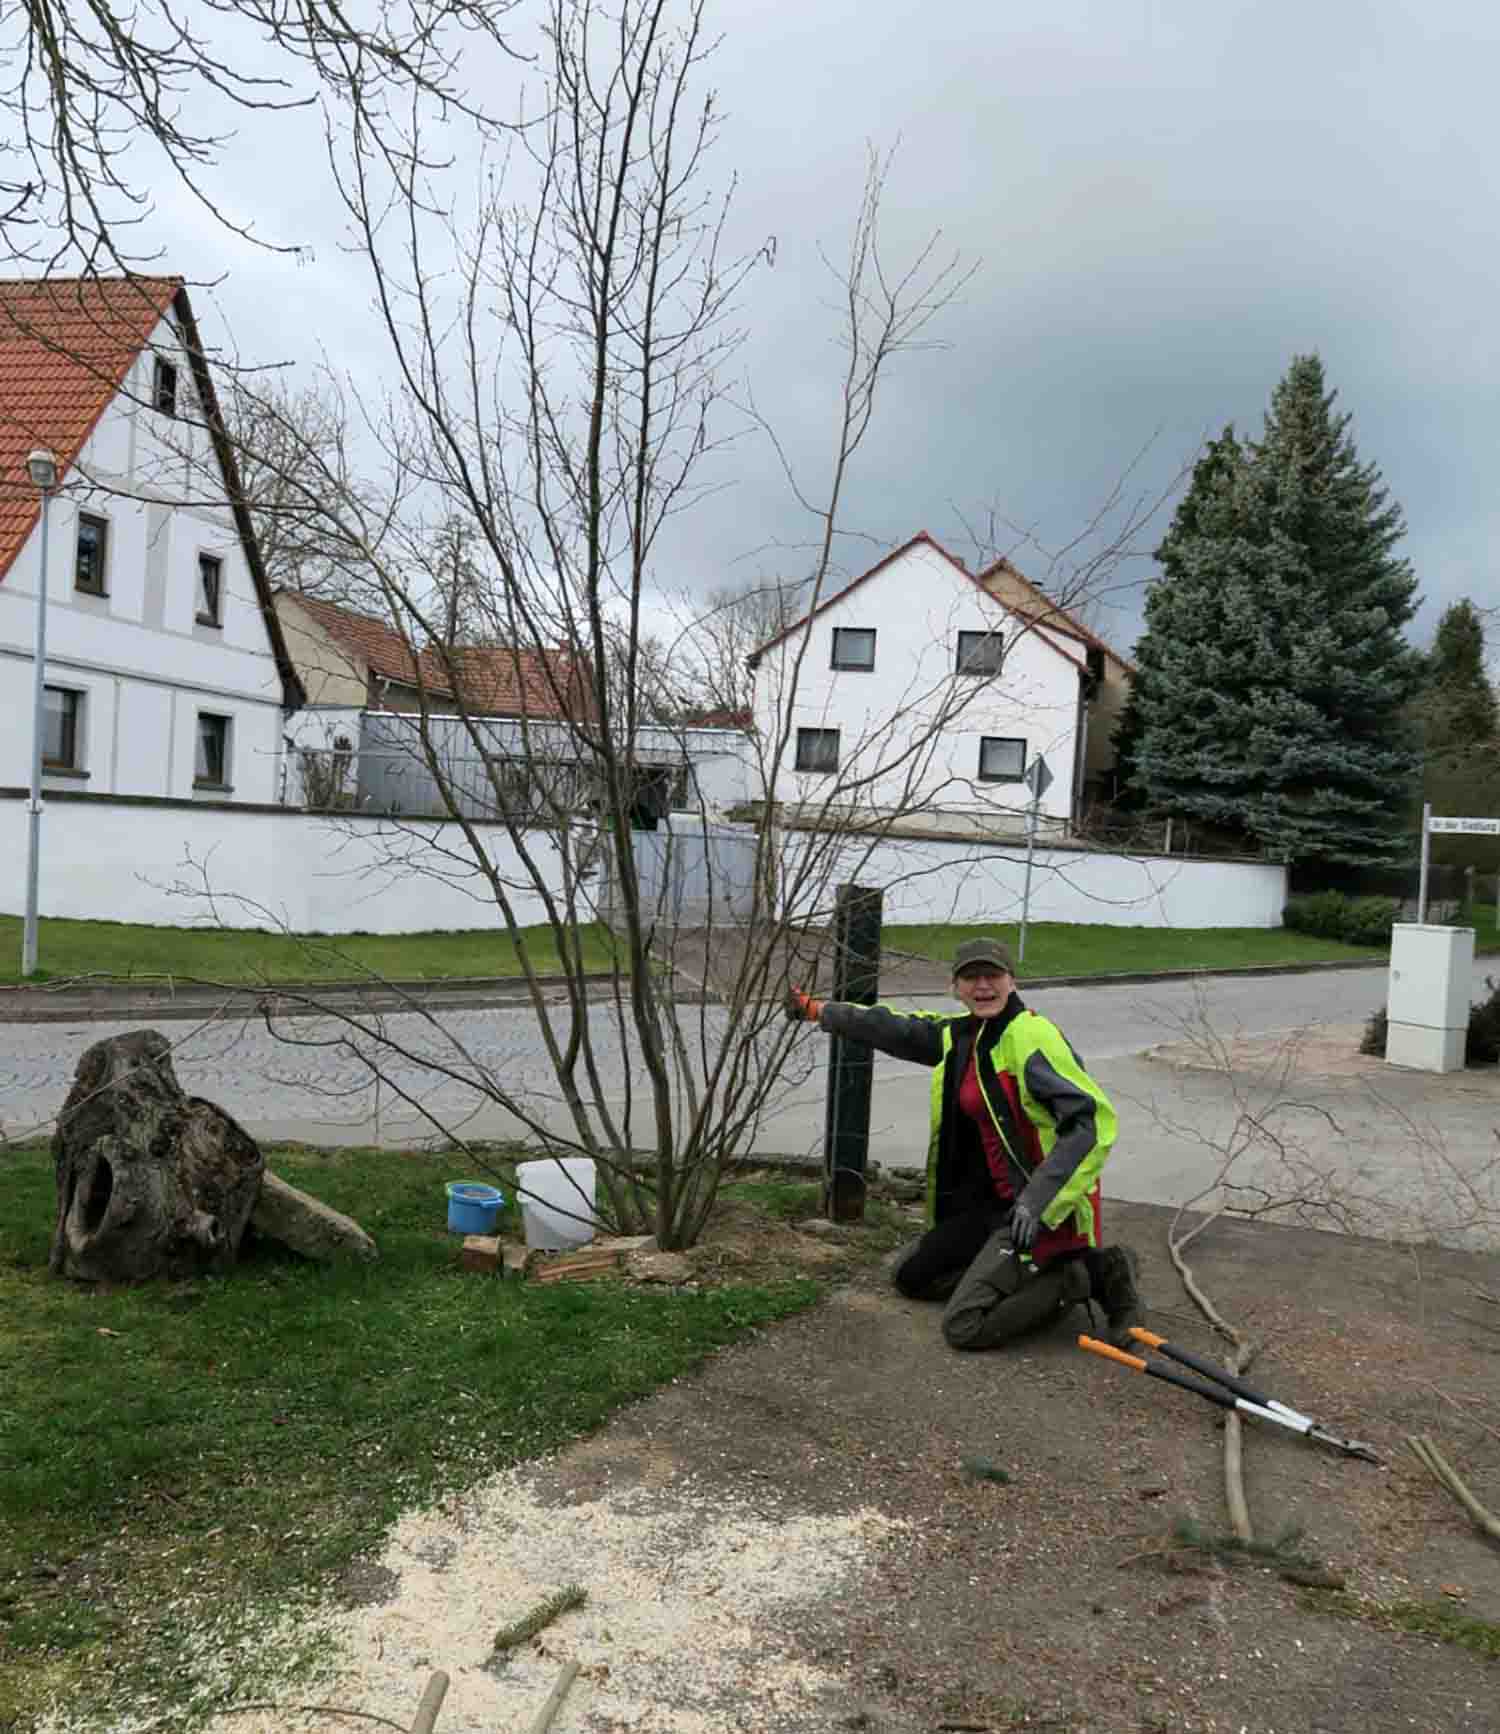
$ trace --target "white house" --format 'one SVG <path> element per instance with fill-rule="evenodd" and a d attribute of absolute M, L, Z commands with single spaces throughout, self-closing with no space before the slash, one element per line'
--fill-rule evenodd
<path fill-rule="evenodd" d="M 44 790 L 206 802 L 269 803 L 278 799 L 285 719 L 302 698 L 266 584 L 186 290 L 178 278 L 0 280 L 0 788 L 12 794 L 28 785 L 33 747 L 33 671 L 43 540 L 41 495 L 27 473 L 28 452 L 45 447 L 58 459 L 58 485 L 47 508 L 47 623 Z"/>
<path fill-rule="evenodd" d="M 1090 704 L 1099 684 L 1083 643 L 1031 609 L 1013 607 L 923 531 L 763 646 L 750 659 L 756 678 L 755 721 L 767 757 L 783 730 L 787 740 L 772 795 L 790 817 L 843 823 L 864 816 L 903 828 L 1005 836 L 1021 830 L 1031 794 L 1024 780 L 1029 766 L 1042 756 L 1053 779 L 1041 801 L 1041 823 L 1055 834 L 1075 819 Z"/>

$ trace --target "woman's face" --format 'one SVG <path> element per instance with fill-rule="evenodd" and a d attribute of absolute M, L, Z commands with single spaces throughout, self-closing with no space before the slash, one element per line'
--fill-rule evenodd
<path fill-rule="evenodd" d="M 954 993 L 971 1013 L 980 1018 L 996 1017 L 1003 1010 L 1014 987 L 1014 979 L 1011 973 L 986 964 L 968 966 L 954 978 Z"/>

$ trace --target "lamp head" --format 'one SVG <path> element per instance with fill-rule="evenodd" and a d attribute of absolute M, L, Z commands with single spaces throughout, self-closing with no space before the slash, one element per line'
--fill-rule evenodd
<path fill-rule="evenodd" d="M 27 459 L 27 469 L 33 484 L 41 490 L 49 490 L 55 486 L 57 481 L 57 461 L 53 452 L 45 448 L 37 448 L 31 451 Z"/>

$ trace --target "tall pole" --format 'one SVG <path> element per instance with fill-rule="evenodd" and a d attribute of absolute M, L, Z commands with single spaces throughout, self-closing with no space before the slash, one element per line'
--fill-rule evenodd
<path fill-rule="evenodd" d="M 825 1212 L 835 1222 L 862 1222 L 865 1210 L 874 1049 L 836 1035 L 830 1045 L 825 1128 Z M 833 999 L 872 1006 L 878 999 L 883 899 L 882 890 L 847 884 L 837 889 L 833 923 Z"/>
<path fill-rule="evenodd" d="M 1040 794 L 1034 794 L 1028 811 L 1027 830 L 1027 847 L 1022 909 L 1017 954 L 1017 963 L 1024 963 L 1035 843 L 1038 821 Z"/>
<path fill-rule="evenodd" d="M 33 976 L 38 966 L 38 922 L 40 831 L 42 811 L 41 786 L 44 745 L 46 629 L 48 593 L 48 558 L 49 510 L 55 475 L 49 483 L 41 486 L 41 537 L 34 676 L 33 741 L 30 788 L 27 879 L 21 971 L 23 978 Z"/>
<path fill-rule="evenodd" d="M 1431 803 L 1423 803 L 1417 919 L 1418 924 L 1425 923 L 1428 899 L 1429 863 L 1429 840 L 1431 813 Z"/>

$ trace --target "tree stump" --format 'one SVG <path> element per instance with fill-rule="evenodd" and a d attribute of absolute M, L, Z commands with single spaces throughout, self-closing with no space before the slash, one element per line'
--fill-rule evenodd
<path fill-rule="evenodd" d="M 260 1148 L 232 1118 L 211 1102 L 187 1096 L 176 1079 L 168 1041 L 155 1030 L 140 1030 L 94 1043 L 82 1056 L 53 1140 L 58 1216 L 49 1264 L 53 1272 L 80 1280 L 133 1283 L 160 1277 L 181 1278 L 232 1266 L 258 1196 L 265 1164 Z"/>

